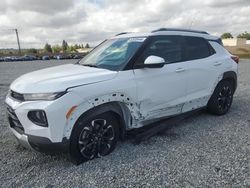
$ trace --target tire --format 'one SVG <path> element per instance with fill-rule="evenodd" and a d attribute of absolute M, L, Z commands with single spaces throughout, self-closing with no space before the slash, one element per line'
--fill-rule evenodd
<path fill-rule="evenodd" d="M 219 82 L 214 91 L 207 105 L 207 108 L 208 112 L 209 112 L 216 115 L 223 115 L 227 113 L 231 106 L 233 99 L 233 95 L 234 93 L 232 84 L 229 81 L 223 80 L 220 82 Z"/>
<path fill-rule="evenodd" d="M 70 141 L 70 157 L 73 163 L 77 164 L 77 165 L 83 162 L 107 155 L 112 152 L 115 148 L 119 137 L 119 122 L 113 113 L 107 112 L 102 114 L 94 116 L 88 116 L 90 117 L 83 116 L 77 121 L 71 134 Z"/>

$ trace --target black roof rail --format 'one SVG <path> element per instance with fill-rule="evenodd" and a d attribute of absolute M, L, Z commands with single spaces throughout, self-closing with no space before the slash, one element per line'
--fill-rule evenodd
<path fill-rule="evenodd" d="M 122 32 L 117 34 L 114 36 L 124 35 L 125 34 L 129 34 L 133 32 Z"/>
<path fill-rule="evenodd" d="M 176 31 L 189 32 L 196 33 L 205 34 L 209 34 L 207 32 L 198 30 L 185 29 L 173 28 L 159 28 L 161 29 L 153 30 L 152 33 L 162 31 Z"/>

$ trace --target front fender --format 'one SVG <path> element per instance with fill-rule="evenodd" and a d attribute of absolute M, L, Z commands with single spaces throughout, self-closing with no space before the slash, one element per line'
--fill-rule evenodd
<path fill-rule="evenodd" d="M 68 140 L 74 127 L 74 126 L 79 118 L 83 115 L 88 115 L 89 112 L 92 113 L 98 114 L 110 111 L 117 113 L 121 118 L 121 123 L 124 131 L 129 129 L 133 127 L 135 127 L 136 122 L 141 118 L 141 115 L 138 106 L 130 97 L 123 93 L 113 93 L 101 96 L 97 96 L 91 99 L 86 100 L 77 106 L 70 116 L 67 120 L 66 125 L 64 132 L 64 138 L 65 136 Z"/>

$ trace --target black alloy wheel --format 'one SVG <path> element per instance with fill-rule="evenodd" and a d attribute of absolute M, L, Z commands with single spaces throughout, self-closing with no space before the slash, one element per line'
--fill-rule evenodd
<path fill-rule="evenodd" d="M 218 100 L 218 108 L 221 112 L 228 111 L 229 108 L 232 102 L 232 99 L 233 97 L 231 88 L 228 86 L 224 86 L 219 93 L 217 100 Z"/>
<path fill-rule="evenodd" d="M 83 162 L 107 155 L 114 150 L 118 140 L 119 136 L 119 122 L 113 114 L 108 112 L 92 117 L 81 117 L 75 125 L 71 135 L 70 142 L 70 154 L 71 158 L 74 163 L 79 164 Z"/>
<path fill-rule="evenodd" d="M 233 96 L 234 92 L 233 88 L 230 82 L 225 80 L 222 80 L 217 86 L 215 89 L 215 90 L 208 103 L 207 108 L 209 112 L 218 115 L 222 115 L 226 113 L 227 113 L 231 106 L 233 100 Z"/>
<path fill-rule="evenodd" d="M 114 141 L 115 137 L 115 132 L 114 128 L 111 124 L 107 123 L 107 120 L 103 119 L 93 119 L 90 124 L 84 127 L 79 137 L 78 142 L 79 151 L 83 157 L 88 159 L 92 159 L 95 157 L 99 157 L 104 156 L 108 154 Z"/>

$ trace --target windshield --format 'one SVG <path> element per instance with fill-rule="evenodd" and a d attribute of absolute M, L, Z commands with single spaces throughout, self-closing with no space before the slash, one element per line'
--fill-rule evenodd
<path fill-rule="evenodd" d="M 141 45 L 145 39 L 146 38 L 139 37 L 135 38 L 125 38 L 111 39 L 104 42 L 97 47 L 86 56 L 79 62 L 79 64 L 92 67 L 103 68 L 117 71 L 123 68 L 131 57 L 134 55 L 137 50 Z"/>

